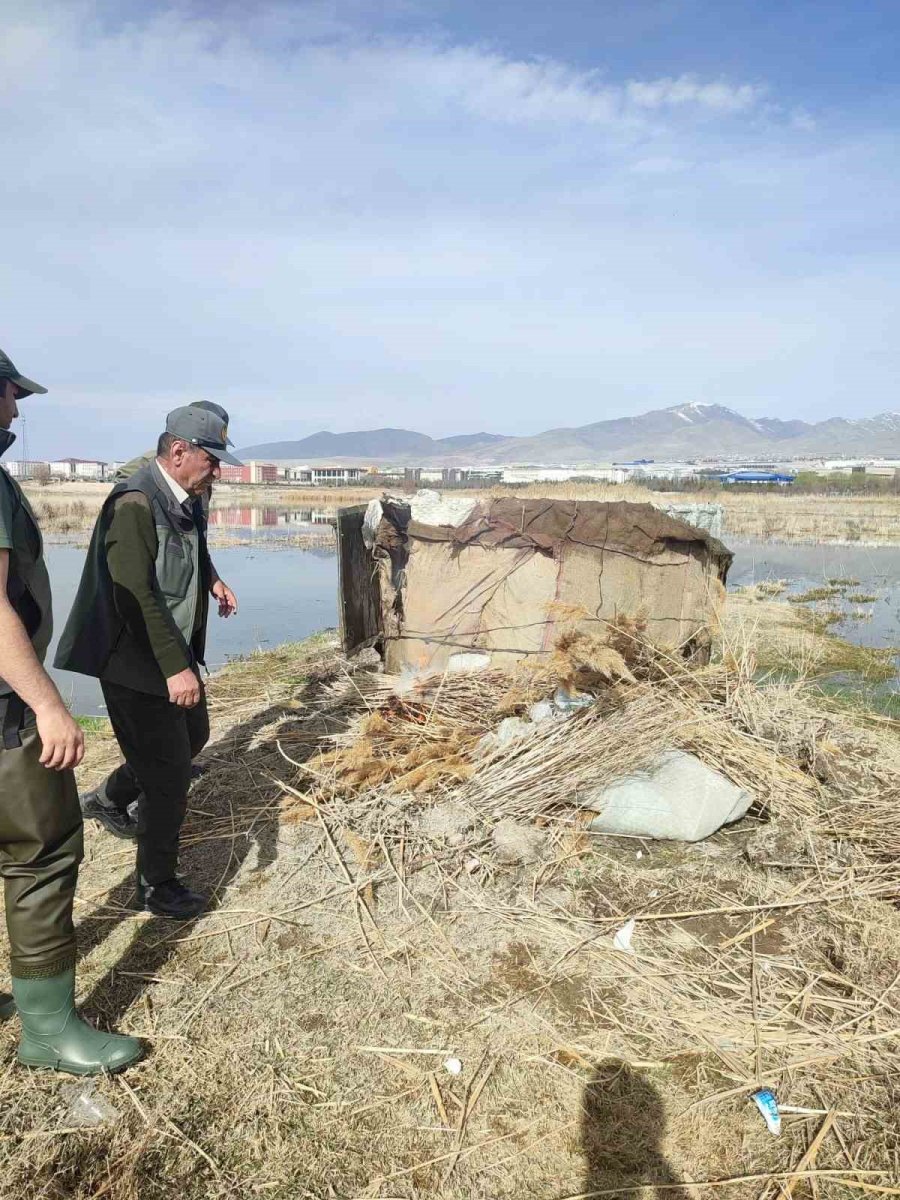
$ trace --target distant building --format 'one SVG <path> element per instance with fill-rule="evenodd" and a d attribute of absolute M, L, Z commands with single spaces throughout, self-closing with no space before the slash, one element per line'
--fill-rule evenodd
<path fill-rule="evenodd" d="M 628 469 L 621 465 L 599 464 L 595 467 L 577 468 L 510 467 L 502 470 L 501 477 L 503 483 L 551 483 L 583 480 L 619 484 L 624 483 L 628 475 Z"/>
<path fill-rule="evenodd" d="M 71 480 L 76 479 L 102 481 L 106 478 L 107 466 L 106 462 L 95 460 L 84 460 L 76 458 L 61 459 L 49 462 L 49 472 L 51 477 Z"/>
<path fill-rule="evenodd" d="M 365 469 L 360 467 L 336 466 L 306 466 L 292 469 L 293 481 L 306 486 L 339 486 L 358 483 L 366 473 Z"/>
<path fill-rule="evenodd" d="M 723 475 L 719 478 L 723 484 L 754 484 L 786 486 L 794 483 L 796 475 L 772 471 L 748 471 L 736 471 Z"/>
<path fill-rule="evenodd" d="M 251 484 L 265 484 L 278 482 L 278 469 L 275 464 L 252 460 L 241 466 L 235 466 L 224 464 L 220 466 L 220 478 L 222 482 L 228 483 Z"/>
<path fill-rule="evenodd" d="M 11 477 L 19 480 L 28 479 L 48 479 L 50 474 L 50 466 L 48 462 L 31 460 L 25 461 L 13 459 L 6 461 L 3 465 Z"/>
<path fill-rule="evenodd" d="M 627 480 L 647 480 L 656 479 L 673 481 L 697 478 L 699 473 L 696 465 L 691 463 L 671 462 L 657 462 L 650 460 L 640 460 L 635 462 L 616 464 L 616 466 L 625 470 Z"/>
<path fill-rule="evenodd" d="M 504 473 L 502 469 L 473 469 L 466 472 L 466 482 L 472 484 L 496 484 L 502 482 Z"/>

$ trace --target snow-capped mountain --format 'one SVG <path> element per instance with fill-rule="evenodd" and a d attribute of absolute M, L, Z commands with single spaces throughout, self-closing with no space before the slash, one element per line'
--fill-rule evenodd
<path fill-rule="evenodd" d="M 719 456 L 780 458 L 861 456 L 900 457 L 900 412 L 887 412 L 863 419 L 832 418 L 818 423 L 772 418 L 751 419 L 723 405 L 711 403 L 688 403 L 631 417 L 609 418 L 578 427 L 559 427 L 525 438 L 482 433 L 435 439 L 405 430 L 380 430 L 338 434 L 322 433 L 296 441 L 261 444 L 241 450 L 241 457 L 297 462 L 330 459 L 440 465 L 479 465 L 520 463 L 575 466 L 642 458 L 663 459 L 707 459 Z"/>

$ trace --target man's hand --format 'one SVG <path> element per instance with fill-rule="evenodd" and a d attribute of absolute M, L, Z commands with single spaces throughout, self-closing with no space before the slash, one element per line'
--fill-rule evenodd
<path fill-rule="evenodd" d="M 40 761 L 47 769 L 62 770 L 76 767 L 81 763 L 84 753 L 84 732 L 61 702 L 35 711 L 38 732 L 42 746 Z"/>
<path fill-rule="evenodd" d="M 181 707 L 190 708 L 194 707 L 199 703 L 201 691 L 199 678 L 192 669 L 186 668 L 177 674 L 167 678 L 168 696 L 170 702 Z"/>
<path fill-rule="evenodd" d="M 231 589 L 219 578 L 211 587 L 211 593 L 218 601 L 218 615 L 225 618 L 237 612 L 237 600 L 235 595 Z"/>

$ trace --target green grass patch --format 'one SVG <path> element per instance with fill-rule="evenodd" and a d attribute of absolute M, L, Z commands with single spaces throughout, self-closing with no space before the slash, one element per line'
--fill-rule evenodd
<path fill-rule="evenodd" d="M 897 649 L 862 646 L 827 632 L 831 625 L 845 618 L 846 614 L 834 610 L 816 611 L 797 609 L 800 628 L 807 634 L 815 635 L 815 642 L 804 647 L 802 636 L 796 639 L 786 638 L 761 644 L 757 651 L 759 669 L 778 679 L 804 678 L 816 683 L 831 676 L 840 675 L 852 676 L 857 689 L 866 684 L 880 684 L 897 678 Z"/>
<path fill-rule="evenodd" d="M 77 715 L 75 719 L 78 724 L 85 732 L 98 734 L 108 732 L 110 728 L 110 723 L 107 717 Z"/>
<path fill-rule="evenodd" d="M 797 604 L 809 603 L 831 599 L 842 592 L 843 588 L 833 584 L 812 588 L 804 592 L 793 595 L 788 597 L 788 603 Z"/>
<path fill-rule="evenodd" d="M 878 599 L 877 595 L 861 593 L 848 594 L 846 598 L 848 602 L 856 604 L 868 604 L 875 603 Z"/>

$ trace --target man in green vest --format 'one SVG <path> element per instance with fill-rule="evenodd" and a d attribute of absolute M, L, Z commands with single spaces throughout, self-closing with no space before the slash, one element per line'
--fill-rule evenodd
<path fill-rule="evenodd" d="M 19 1062 L 83 1075 L 121 1070 L 142 1055 L 137 1039 L 99 1032 L 78 1018 L 74 1005 L 76 949 L 72 913 L 79 864 L 83 855 L 83 829 L 73 769 L 83 759 L 84 737 L 42 664 L 52 633 L 51 595 L 40 532 L 33 512 L 18 484 L 0 467 L 0 819 L 0 872 L 3 876 L 14 1002 L 0 995 L 0 1020 L 18 1011 L 22 1027 L 18 1054 Z M 16 439 L 8 427 L 18 414 L 17 401 L 46 389 L 21 375 L 6 354 L 0 351 L 0 456 Z"/>
<path fill-rule="evenodd" d="M 207 898 L 185 885 L 176 875 L 180 829 L 185 816 L 192 761 L 209 739 L 209 720 L 200 671 L 204 656 L 209 594 L 218 600 L 220 617 L 237 612 L 236 596 L 217 574 L 208 553 L 201 497 L 219 475 L 219 462 L 241 465 L 228 451 L 227 413 L 193 404 L 170 412 L 153 460 L 113 487 L 98 516 L 76 598 L 57 651 L 55 666 L 99 678 L 112 725 L 125 761 L 83 804 L 85 814 L 94 816 L 119 837 L 137 837 L 137 906 L 157 915 L 188 920 L 203 911 Z M 129 815 L 129 807 L 137 803 L 136 828 Z"/>

